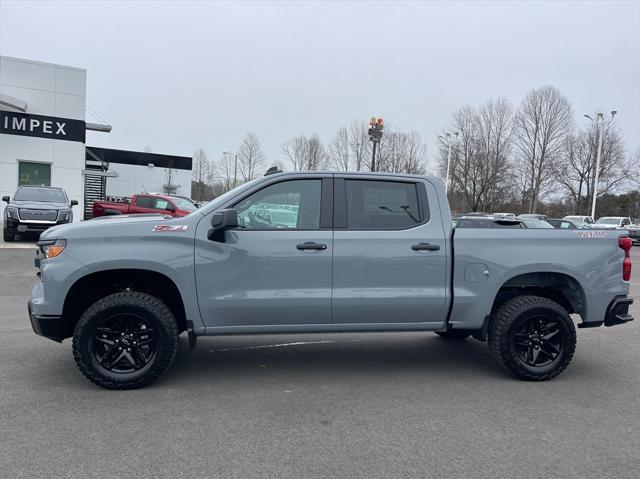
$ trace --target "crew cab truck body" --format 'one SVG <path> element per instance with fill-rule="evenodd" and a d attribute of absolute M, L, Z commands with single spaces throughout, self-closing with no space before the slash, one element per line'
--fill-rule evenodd
<path fill-rule="evenodd" d="M 182 217 L 191 213 L 197 209 L 196 205 L 192 202 L 185 198 L 168 195 L 150 194 L 139 194 L 119 201 L 95 201 L 92 207 L 93 217 L 109 216 L 114 215 L 124 215 L 158 213 L 174 217 Z"/>
<path fill-rule="evenodd" d="M 230 334 L 339 332 L 344 331 L 432 331 L 449 340 L 473 338 L 488 342 L 493 357 L 516 377 L 539 381 L 557 376 L 569 363 L 575 350 L 576 334 L 570 314 L 579 315 L 581 328 L 629 323 L 630 242 L 623 232 L 543 229 L 453 229 L 443 182 L 435 178 L 405 175 L 313 172 L 272 174 L 245 184 L 225 194 L 185 218 L 143 217 L 118 218 L 54 228 L 42 235 L 36 260 L 39 278 L 32 291 L 28 309 L 35 333 L 60 341 L 73 336 L 73 356 L 84 375 L 99 386 L 117 389 L 140 387 L 154 380 L 169 366 L 175 354 L 178 334 L 186 330 L 192 347 L 198 336 Z M 259 221 L 255 213 L 269 207 L 295 211 L 296 221 L 269 225 L 264 214 Z"/>

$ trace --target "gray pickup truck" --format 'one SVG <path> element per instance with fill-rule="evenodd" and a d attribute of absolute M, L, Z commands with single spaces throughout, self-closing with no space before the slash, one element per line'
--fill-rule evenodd
<path fill-rule="evenodd" d="M 3 238 L 6 243 L 14 241 L 16 234 L 27 233 L 40 233 L 53 226 L 73 222 L 73 214 L 72 207 L 79 203 L 75 200 L 69 200 L 64 190 L 60 188 L 41 186 L 20 186 L 12 199 L 8 196 L 3 196 L 1 200 L 7 203 L 4 214 Z"/>
<path fill-rule="evenodd" d="M 581 317 L 580 327 L 613 326 L 631 321 L 629 289 L 631 242 L 624 231 L 533 229 L 453 229 L 443 182 L 436 178 L 374 173 L 275 173 L 240 186 L 185 217 L 173 219 L 157 215 L 108 217 L 49 229 L 42 235 L 35 261 L 39 277 L 27 306 L 34 332 L 57 341 L 72 337 L 74 359 L 84 375 L 95 384 L 115 390 L 145 386 L 163 373 L 175 358 L 178 335 L 185 330 L 192 348 L 198 336 L 245 334 L 412 331 L 433 332 L 450 341 L 471 337 L 488 343 L 492 357 L 517 378 L 544 381 L 561 373 L 573 358 L 577 337 L 571 313 Z M 265 215 L 264 210 L 275 210 L 279 215 Z"/>

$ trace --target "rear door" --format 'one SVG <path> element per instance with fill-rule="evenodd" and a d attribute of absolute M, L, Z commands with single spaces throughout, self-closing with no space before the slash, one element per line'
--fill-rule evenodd
<path fill-rule="evenodd" d="M 417 179 L 397 177 L 375 180 L 365 177 L 353 177 L 336 175 L 334 187 L 334 244 L 332 320 L 334 324 L 354 324 L 358 323 L 387 324 L 392 327 L 403 324 L 430 323 L 430 328 L 444 325 L 447 312 L 447 246 L 435 189 L 431 183 Z"/>

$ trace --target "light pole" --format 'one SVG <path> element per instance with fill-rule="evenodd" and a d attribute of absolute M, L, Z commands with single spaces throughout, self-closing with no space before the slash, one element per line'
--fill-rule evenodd
<path fill-rule="evenodd" d="M 234 171 L 233 188 L 235 188 L 237 184 L 237 154 L 234 154 Z M 222 153 L 226 156 L 224 157 L 229 157 L 227 156 L 233 153 L 225 151 Z"/>
<path fill-rule="evenodd" d="M 602 146 L 604 125 L 604 114 L 599 112 L 596 119 L 594 119 L 590 116 L 586 114 L 584 116 L 593 122 L 596 126 L 598 138 L 597 143 L 595 177 L 593 195 L 591 213 L 591 217 L 595 221 L 596 217 L 595 216 L 597 195 L 599 178 Z M 613 122 L 617 111 L 611 111 L 611 119 L 606 126 L 610 126 Z"/>
<path fill-rule="evenodd" d="M 445 187 L 445 192 L 448 193 L 449 182 L 450 170 L 451 152 L 452 148 L 451 134 L 450 133 L 446 133 L 447 143 L 448 143 L 447 164 L 446 170 Z M 455 138 L 457 142 L 458 132 L 454 132 Z"/>

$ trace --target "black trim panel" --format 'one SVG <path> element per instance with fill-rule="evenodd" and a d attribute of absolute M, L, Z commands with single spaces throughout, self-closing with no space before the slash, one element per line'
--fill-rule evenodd
<path fill-rule="evenodd" d="M 332 228 L 333 224 L 333 178 L 322 178 L 321 195 L 320 223 L 319 225 L 321 229 Z"/>
<path fill-rule="evenodd" d="M 85 147 L 103 161 L 108 163 L 119 164 L 125 164 L 137 166 L 147 166 L 152 163 L 155 167 L 176 169 L 192 171 L 192 157 L 186 157 L 143 152 L 110 149 L 91 146 Z M 86 156 L 87 160 L 96 160 L 88 154 Z"/>

